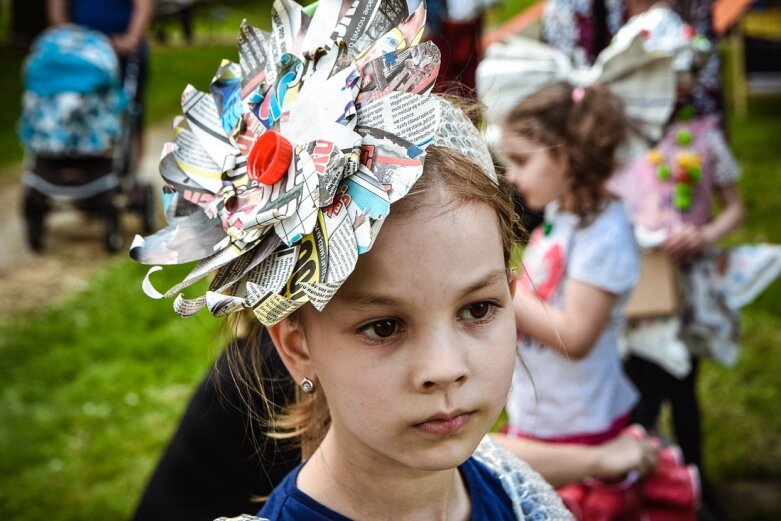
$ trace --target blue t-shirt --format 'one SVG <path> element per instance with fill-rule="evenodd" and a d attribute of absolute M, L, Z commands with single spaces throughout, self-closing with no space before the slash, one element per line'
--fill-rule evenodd
<path fill-rule="evenodd" d="M 133 0 L 70 0 L 70 22 L 100 31 L 108 35 L 125 33 L 128 28 L 133 9 Z"/>
<path fill-rule="evenodd" d="M 505 492 L 499 479 L 482 463 L 472 457 L 458 468 L 464 480 L 470 496 L 472 509 L 471 519 L 475 521 L 491 521 L 514 520 L 515 516 L 509 496 Z M 349 519 L 321 504 L 300 490 L 296 484 L 298 475 L 303 465 L 303 463 L 287 475 L 274 491 L 258 515 L 273 521 L 281 520 L 332 521 L 349 521 Z"/>

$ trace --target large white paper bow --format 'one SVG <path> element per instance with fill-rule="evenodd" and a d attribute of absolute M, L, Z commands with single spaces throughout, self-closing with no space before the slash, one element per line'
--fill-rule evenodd
<path fill-rule="evenodd" d="M 562 81 L 583 87 L 602 83 L 623 101 L 631 128 L 647 140 L 655 141 L 661 137 L 662 129 L 672 113 L 676 97 L 675 75 L 672 66 L 672 58 L 662 53 L 650 53 L 644 50 L 642 37 L 639 35 L 631 40 L 614 43 L 604 50 L 591 68 L 576 68 L 564 53 L 538 41 L 522 37 L 513 37 L 507 41 L 491 45 L 477 71 L 477 89 L 481 100 L 487 108 L 488 138 L 491 145 L 498 144 L 499 128 L 507 114 L 521 101 L 551 84 Z"/>

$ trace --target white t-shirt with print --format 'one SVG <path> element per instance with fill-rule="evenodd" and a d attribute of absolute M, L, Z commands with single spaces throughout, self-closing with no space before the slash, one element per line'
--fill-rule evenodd
<path fill-rule="evenodd" d="M 627 413 L 637 400 L 637 393 L 623 372 L 618 347 L 618 336 L 624 322 L 623 307 L 639 276 L 640 254 L 634 238 L 631 224 L 621 202 L 613 200 L 588 226 L 579 227 L 580 220 L 576 215 L 559 210 L 557 202 L 549 204 L 545 213 L 547 225 L 538 227 L 533 233 L 523 259 L 524 281 L 553 307 L 563 307 L 567 279 L 575 279 L 619 296 L 611 312 L 609 320 L 590 353 L 580 360 L 568 359 L 556 349 L 547 347 L 528 335 L 519 340 L 520 357 L 517 361 L 507 407 L 510 424 L 535 437 L 548 438 L 600 433 L 608 429 L 614 420 Z"/>

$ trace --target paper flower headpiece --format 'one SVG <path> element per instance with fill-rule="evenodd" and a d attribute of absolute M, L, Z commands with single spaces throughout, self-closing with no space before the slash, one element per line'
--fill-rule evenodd
<path fill-rule="evenodd" d="M 243 23 L 238 39 L 239 64 L 223 61 L 212 81 L 210 94 L 188 86 L 182 96 L 183 115 L 175 123 L 174 141 L 165 146 L 159 169 L 165 181 L 164 204 L 169 226 L 148 237 L 136 237 L 129 254 L 139 262 L 153 265 L 143 283 L 144 290 L 151 298 L 175 298 L 174 310 L 185 317 L 205 307 L 218 316 L 249 308 L 265 326 L 274 324 L 307 302 L 321 310 L 353 270 L 359 255 L 369 250 L 394 201 L 404 196 L 422 173 L 426 146 L 433 144 L 461 150 L 495 179 L 491 158 L 476 129 L 461 111 L 430 93 L 439 69 L 440 51 L 432 43 L 420 43 L 425 19 L 425 4 L 419 1 L 364 0 L 321 2 L 313 12 L 289 0 L 274 1 L 271 34 Z M 162 293 L 154 288 L 149 277 L 164 266 L 194 262 L 198 263 L 182 282 Z M 210 274 L 215 274 L 207 294 L 186 300 L 180 291 Z"/>

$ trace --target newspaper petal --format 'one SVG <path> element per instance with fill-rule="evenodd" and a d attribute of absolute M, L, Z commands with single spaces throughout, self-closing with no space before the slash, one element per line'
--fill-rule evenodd
<path fill-rule="evenodd" d="M 213 315 L 218 317 L 227 315 L 245 309 L 244 302 L 244 298 L 231 296 L 209 291 L 205 295 L 207 307 Z"/>
<path fill-rule="evenodd" d="M 301 60 L 292 54 L 283 54 L 280 59 L 279 75 L 275 84 L 265 94 L 263 99 L 256 107 L 254 113 L 266 128 L 277 128 L 275 124 L 283 114 L 282 106 L 290 104 L 297 98 L 303 74 L 303 66 Z"/>
<path fill-rule="evenodd" d="M 267 72 L 267 65 L 269 61 L 269 49 L 270 33 L 256 28 L 250 25 L 244 20 L 241 25 L 237 42 L 242 73 L 242 99 L 247 99 L 265 80 L 270 84 L 274 83 L 276 78 L 276 69 Z"/>
<path fill-rule="evenodd" d="M 334 47 L 320 58 L 314 71 L 304 79 L 304 84 L 294 102 L 285 105 L 284 118 L 280 126 L 281 133 L 292 142 L 303 143 L 330 136 L 325 133 L 324 125 L 336 122 L 351 128 L 355 126 L 355 98 L 358 93 L 360 77 L 354 67 L 349 67 L 329 77 L 328 74 L 338 54 L 338 48 Z"/>
<path fill-rule="evenodd" d="M 269 47 L 271 58 L 266 68 L 276 67 L 284 54 L 296 55 L 310 22 L 310 18 L 299 4 L 291 0 L 275 0 L 271 11 L 272 25 L 272 32 Z"/>
<path fill-rule="evenodd" d="M 218 112 L 224 133 L 227 135 L 231 135 L 242 116 L 243 110 L 241 99 L 241 70 L 240 66 L 227 60 L 223 60 L 218 69 L 211 83 L 211 90 Z"/>
<path fill-rule="evenodd" d="M 274 226 L 277 234 L 286 244 L 290 245 L 300 240 L 302 236 L 311 233 L 317 219 L 319 208 L 318 200 L 319 190 L 318 174 L 314 163 L 308 153 L 303 150 L 297 154 L 296 163 L 296 177 L 302 179 L 297 200 L 297 204 L 292 214 Z"/>
<path fill-rule="evenodd" d="M 409 143 L 416 148 L 411 147 L 404 153 L 404 157 L 414 157 L 420 154 L 423 148 L 429 144 L 440 124 L 440 112 L 439 103 L 436 98 L 403 92 L 393 92 L 380 99 L 359 107 L 356 131 L 364 135 L 368 134 L 385 136 L 398 144 Z"/>
<path fill-rule="evenodd" d="M 206 296 L 198 297 L 194 299 L 187 299 L 180 293 L 175 299 L 173 305 L 174 311 L 179 315 L 183 317 L 188 317 L 193 315 L 202 309 L 207 304 Z"/>
<path fill-rule="evenodd" d="M 194 133 L 190 131 L 187 122 L 183 120 L 174 130 L 174 144 L 173 155 L 179 169 L 201 186 L 213 193 L 217 193 L 222 186 L 220 165 L 216 164 L 204 148 Z"/>
<path fill-rule="evenodd" d="M 413 9 L 406 0 L 355 0 L 350 8 L 345 14 L 340 21 L 331 37 L 332 40 L 344 40 L 347 46 L 350 59 L 355 60 L 371 48 L 377 40 L 397 26 L 408 17 L 410 12 L 417 8 L 420 2 L 410 2 L 414 5 Z"/>
<path fill-rule="evenodd" d="M 423 172 L 423 156 L 419 155 L 412 159 L 405 157 L 408 150 L 387 139 L 377 139 L 369 135 L 364 138 L 361 158 L 362 164 L 360 169 L 369 169 L 387 191 L 390 203 L 394 202 L 407 194 L 410 189 Z"/>
<path fill-rule="evenodd" d="M 164 298 L 164 295 L 155 289 L 151 282 L 151 275 L 156 272 L 161 271 L 163 268 L 160 266 L 154 266 L 149 269 L 142 282 L 142 288 L 145 294 L 152 299 L 159 300 Z M 134 247 L 139 239 L 143 240 L 140 236 L 135 236 L 133 243 Z"/>
<path fill-rule="evenodd" d="M 194 205 L 204 208 L 213 200 L 215 196 L 212 190 L 206 189 L 193 180 L 193 177 L 186 174 L 179 166 L 173 154 L 168 155 L 160 161 L 160 173 L 164 180 L 178 193 L 182 199 Z"/>
<path fill-rule="evenodd" d="M 218 111 L 212 96 L 199 91 L 189 84 L 182 95 L 182 109 L 192 131 L 196 136 L 204 149 L 214 162 L 222 168 L 229 158 L 233 158 L 237 149 L 223 131 Z"/>
<path fill-rule="evenodd" d="M 267 292 L 277 293 L 283 289 L 287 282 L 295 267 L 298 256 L 299 247 L 297 246 L 279 248 L 275 251 L 261 263 L 249 272 L 246 276 L 247 283 L 266 288 Z"/>
<path fill-rule="evenodd" d="M 350 199 L 350 203 L 364 215 L 372 219 L 382 219 L 388 215 L 390 211 L 390 203 L 388 194 L 384 187 L 375 176 L 365 170 L 359 171 L 356 175 L 343 181 L 347 188 L 346 192 Z"/>
<path fill-rule="evenodd" d="M 300 48 L 300 52 L 303 54 L 332 43 L 330 37 L 340 18 L 340 13 L 346 10 L 352 2 L 349 0 L 334 0 L 326 2 L 320 2 L 313 16 L 310 24 Z"/>
<path fill-rule="evenodd" d="M 222 292 L 231 287 L 242 278 L 246 277 L 250 280 L 254 280 L 251 275 L 256 269 L 270 258 L 281 244 L 281 240 L 275 234 L 267 234 L 261 239 L 260 244 L 251 247 L 251 252 L 247 252 L 234 248 L 224 250 L 223 257 L 215 256 L 211 262 L 211 266 L 204 266 L 203 270 L 214 271 L 217 265 L 217 271 L 209 290 Z M 235 255 L 235 261 L 228 260 L 231 255 Z"/>
<path fill-rule="evenodd" d="M 355 58 L 356 64 L 361 67 L 370 61 L 390 52 L 404 49 L 410 46 L 415 45 L 421 40 L 423 35 L 426 16 L 425 5 L 421 2 L 419 6 L 406 18 L 380 38 L 368 49 Z"/>
<path fill-rule="evenodd" d="M 217 246 L 226 236 L 219 220 L 207 217 L 202 211 L 178 220 L 167 227 L 145 238 L 141 238 L 131 246 L 130 255 L 133 259 L 143 264 L 169 265 L 186 263 L 203 259 L 215 253 Z"/>
<path fill-rule="evenodd" d="M 343 283 L 334 283 L 302 284 L 302 289 L 307 296 L 310 302 L 318 311 L 322 311 Z"/>
<path fill-rule="evenodd" d="M 331 204 L 344 174 L 344 170 L 347 162 L 347 158 L 343 152 L 331 141 L 321 139 L 305 144 L 303 148 L 311 158 L 318 175 L 318 187 L 317 204 L 321 207 Z M 359 137 L 356 133 L 355 136 Z"/>
<path fill-rule="evenodd" d="M 259 303 L 253 310 L 256 317 L 264 326 L 269 327 L 277 323 L 301 307 L 306 302 L 290 299 L 278 294 L 269 294 L 266 298 Z"/>
<path fill-rule="evenodd" d="M 348 202 L 340 206 L 332 212 L 321 214 L 318 226 L 315 230 L 315 236 L 319 241 L 321 248 L 325 253 L 326 259 L 320 281 L 330 283 L 341 284 L 353 270 L 358 258 L 358 250 L 352 223 L 349 217 Z"/>
<path fill-rule="evenodd" d="M 362 70 L 363 81 L 358 101 L 362 105 L 394 91 L 427 94 L 434 86 L 440 67 L 441 56 L 439 50 L 433 42 L 425 42 L 414 47 L 388 53 L 367 63 Z"/>

